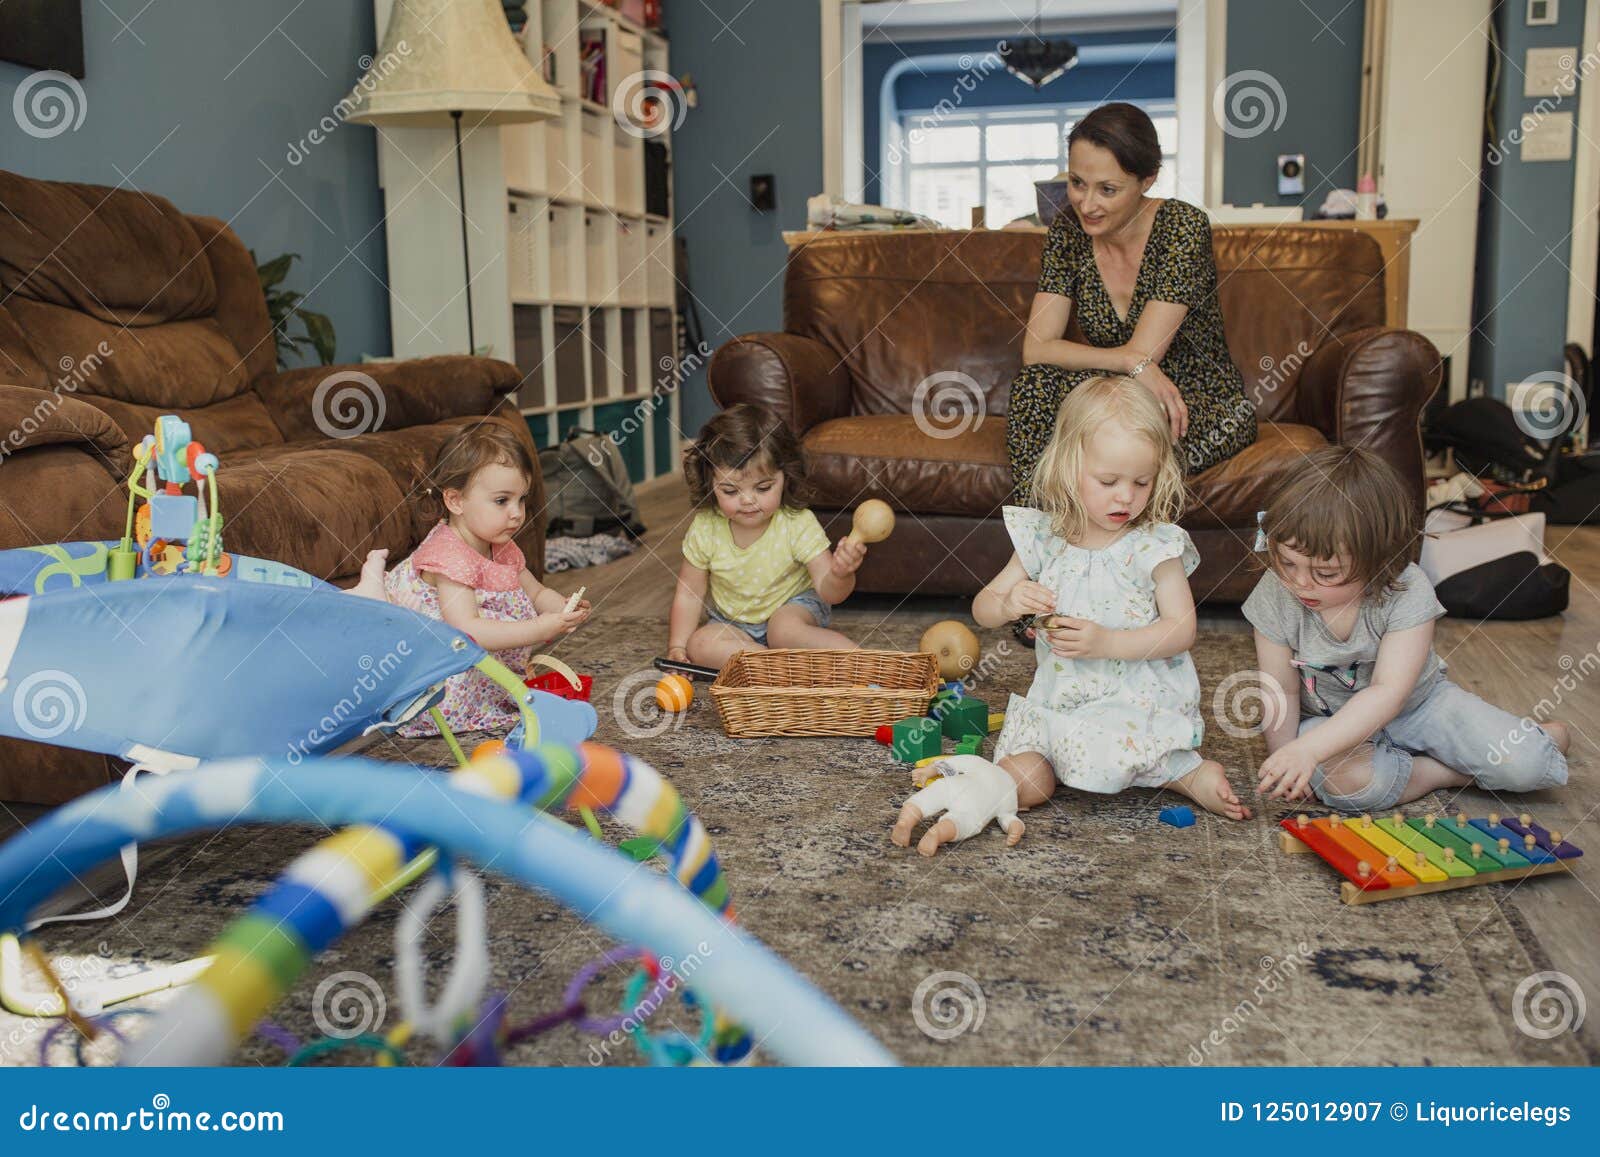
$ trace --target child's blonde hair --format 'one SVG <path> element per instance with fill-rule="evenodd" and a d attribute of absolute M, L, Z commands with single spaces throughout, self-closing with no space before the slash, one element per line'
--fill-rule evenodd
<path fill-rule="evenodd" d="M 1147 439 L 1157 457 L 1149 500 L 1143 511 L 1127 525 L 1176 522 L 1183 509 L 1184 479 L 1171 438 L 1167 414 L 1151 392 L 1129 376 L 1103 375 L 1088 378 L 1071 390 L 1059 408 L 1051 440 L 1036 465 L 1029 485 L 1033 504 L 1050 515 L 1055 534 L 1073 543 L 1087 530 L 1088 518 L 1075 493 L 1087 441 L 1102 425 L 1115 419 L 1134 435 Z"/>

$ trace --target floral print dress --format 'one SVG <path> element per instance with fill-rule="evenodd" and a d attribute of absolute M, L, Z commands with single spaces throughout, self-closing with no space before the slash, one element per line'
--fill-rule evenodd
<path fill-rule="evenodd" d="M 1076 659 L 1054 656 L 1041 632 L 1036 644 L 1037 672 L 1026 698 L 1011 694 L 994 758 L 1031 750 L 1044 754 L 1060 783 L 1082 790 L 1112 794 L 1132 786 L 1159 787 L 1188 774 L 1202 763 L 1197 750 L 1203 736 L 1198 675 L 1189 653 L 1156 660 Z M 1171 523 L 1134 527 L 1108 547 L 1093 551 L 1071 545 L 1053 532 L 1048 514 L 1035 509 L 1006 506 L 1003 518 L 1028 577 L 1055 592 L 1057 613 L 1090 620 L 1110 629 L 1147 627 L 1159 619 L 1152 574 L 1159 562 L 1176 557 L 1191 574 L 1200 560 L 1187 533 Z"/>
<path fill-rule="evenodd" d="M 1155 300 L 1182 304 L 1189 309 L 1159 366 L 1180 392 L 1188 409 L 1189 427 L 1178 448 L 1188 474 L 1196 474 L 1237 454 L 1255 442 L 1258 422 L 1226 343 L 1217 292 L 1217 274 L 1209 220 L 1200 208 L 1169 198 L 1156 206 L 1126 317 L 1119 315 L 1101 276 L 1091 240 L 1070 211 L 1062 211 L 1051 225 L 1042 259 L 1037 291 L 1068 297 L 1084 341 L 1098 347 L 1119 347 L 1131 341 L 1147 301 Z M 1009 396 L 1006 437 L 1017 501 L 1025 503 L 1033 468 L 1052 434 L 1059 404 L 1078 383 L 1104 370 L 1068 370 L 1049 364 L 1025 365 L 1012 382 Z"/>
<path fill-rule="evenodd" d="M 426 573 L 438 574 L 475 590 L 479 616 L 500 621 L 526 621 L 538 615 L 529 596 L 521 587 L 521 575 L 526 569 L 525 556 L 513 541 L 494 546 L 492 558 L 485 558 L 465 542 L 446 520 L 438 523 L 413 554 L 385 575 L 386 591 L 390 602 L 442 621 L 437 590 L 421 577 Z M 501 688 L 475 669 L 448 678 L 440 710 L 453 732 L 485 731 L 508 732 L 521 720 L 516 707 Z M 439 735 L 439 729 L 430 714 L 422 714 L 396 730 L 406 737 Z M 531 646 L 495 652 L 495 657 L 520 674 L 532 652 Z"/>

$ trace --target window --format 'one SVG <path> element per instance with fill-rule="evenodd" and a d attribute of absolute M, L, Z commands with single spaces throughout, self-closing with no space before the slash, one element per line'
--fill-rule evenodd
<path fill-rule="evenodd" d="M 1093 105 L 1054 108 L 996 109 L 946 115 L 931 111 L 904 113 L 885 147 L 882 184 L 885 203 L 929 216 L 952 228 L 969 228 L 972 208 L 984 204 L 989 225 L 996 228 L 1036 210 L 1034 182 L 1054 177 L 1066 167 L 1066 133 Z M 1152 117 L 1162 149 L 1162 167 L 1149 194 L 1156 197 L 1175 196 L 1177 124 L 1174 106 L 1170 102 L 1141 104 Z"/>

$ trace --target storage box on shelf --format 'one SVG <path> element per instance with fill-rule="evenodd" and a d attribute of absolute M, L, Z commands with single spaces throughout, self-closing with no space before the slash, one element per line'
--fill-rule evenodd
<path fill-rule="evenodd" d="M 671 71 L 667 39 L 593 0 L 528 0 L 522 39 L 525 56 L 563 96 L 559 118 L 463 134 L 463 152 L 473 279 L 473 314 L 479 347 L 516 363 L 524 375 L 517 399 L 538 444 L 548 445 L 576 426 L 623 431 L 623 455 L 640 479 L 675 472 L 679 449 L 672 238 L 666 133 L 617 121 L 628 112 L 627 91 L 612 109 L 617 87 L 644 70 Z M 460 228 L 453 181 L 423 182 L 414 174 L 454 169 L 449 131 L 391 130 L 379 138 L 380 180 L 385 186 L 396 355 L 460 352 L 466 343 Z M 599 39 L 606 83 L 594 102 L 582 86 L 582 40 Z M 380 40 L 389 10 L 388 0 L 374 0 Z M 405 306 L 433 321 L 425 327 L 407 316 Z"/>

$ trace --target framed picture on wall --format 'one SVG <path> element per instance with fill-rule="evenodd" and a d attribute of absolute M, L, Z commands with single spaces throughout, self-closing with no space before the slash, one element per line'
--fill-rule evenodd
<path fill-rule="evenodd" d="M 53 69 L 81 79 L 85 74 L 81 0 L 3 0 L 0 4 L 0 59 L 37 69 Z"/>

